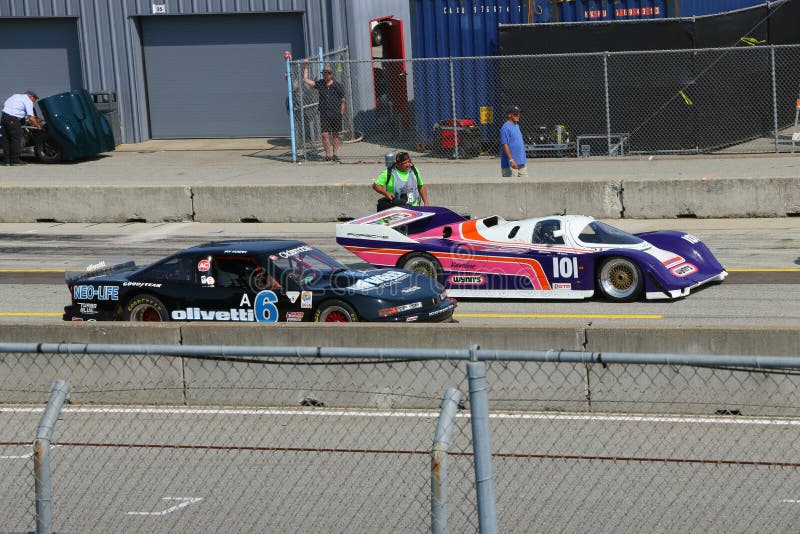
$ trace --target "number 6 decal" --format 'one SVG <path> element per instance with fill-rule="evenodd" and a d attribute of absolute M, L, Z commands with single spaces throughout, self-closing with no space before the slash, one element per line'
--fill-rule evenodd
<path fill-rule="evenodd" d="M 255 317 L 257 322 L 278 322 L 278 310 L 274 303 L 277 302 L 278 298 L 274 292 L 269 290 L 260 291 L 256 296 L 254 305 L 255 311 Z"/>

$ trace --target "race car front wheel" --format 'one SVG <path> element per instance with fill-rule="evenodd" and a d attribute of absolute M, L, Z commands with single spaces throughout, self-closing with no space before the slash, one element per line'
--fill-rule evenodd
<path fill-rule="evenodd" d="M 609 300 L 621 302 L 627 302 L 635 300 L 640 296 L 643 288 L 643 278 L 640 269 L 631 261 L 625 258 L 617 257 L 612 257 L 603 262 L 597 274 L 597 286 L 602 295 Z"/>
<path fill-rule="evenodd" d="M 123 319 L 132 322 L 162 322 L 168 320 L 167 310 L 163 303 L 158 299 L 150 295 L 138 295 L 129 301 L 124 310 Z"/>
<path fill-rule="evenodd" d="M 440 263 L 436 258 L 426 253 L 414 252 L 403 257 L 398 263 L 398 268 L 407 269 L 426 276 L 444 285 L 444 274 Z"/>
<path fill-rule="evenodd" d="M 315 322 L 358 322 L 358 317 L 356 311 L 347 303 L 337 300 L 331 300 L 322 303 L 317 310 L 314 318 Z"/>

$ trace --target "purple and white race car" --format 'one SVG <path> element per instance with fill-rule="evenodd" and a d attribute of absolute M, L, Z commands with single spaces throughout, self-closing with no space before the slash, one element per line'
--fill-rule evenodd
<path fill-rule="evenodd" d="M 687 296 L 691 290 L 707 283 L 722 281 L 728 274 L 707 247 L 693 235 L 677 231 L 664 231 L 630 234 L 587 216 L 575 215 L 558 215 L 510 222 L 496 215 L 477 219 L 467 219 L 448 209 L 439 207 L 396 208 L 337 225 L 337 242 L 363 260 L 376 266 L 399 267 L 428 275 L 444 285 L 450 297 L 468 297 L 534 299 L 587 299 L 598 293 L 609 300 L 624 302 L 642 299 L 674 299 Z"/>

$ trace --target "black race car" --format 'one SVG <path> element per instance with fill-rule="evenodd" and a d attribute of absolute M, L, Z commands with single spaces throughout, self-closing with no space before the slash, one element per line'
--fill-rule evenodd
<path fill-rule="evenodd" d="M 268 240 L 252 240 L 209 243 L 184 250 L 148 266 L 138 267 L 131 261 L 101 261 L 74 272 L 67 272 L 67 281 L 72 301 L 63 314 L 64 321 L 95 321 L 110 320 L 143 321 L 306 322 L 344 322 L 367 321 L 439 322 L 450 320 L 456 305 L 455 300 L 446 297 L 444 288 L 434 280 L 414 272 L 396 269 L 361 271 L 349 269 L 322 252 L 300 241 Z"/>

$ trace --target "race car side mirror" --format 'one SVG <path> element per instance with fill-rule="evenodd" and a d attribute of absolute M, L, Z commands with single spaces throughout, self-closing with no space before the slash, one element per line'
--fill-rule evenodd
<path fill-rule="evenodd" d="M 445 240 L 451 237 L 453 232 L 451 227 L 450 226 L 446 226 L 443 228 L 443 232 L 442 236 Z"/>
<path fill-rule="evenodd" d="M 553 236 L 557 238 L 563 237 L 565 235 L 565 231 L 563 229 L 560 229 L 553 231 Z"/>

